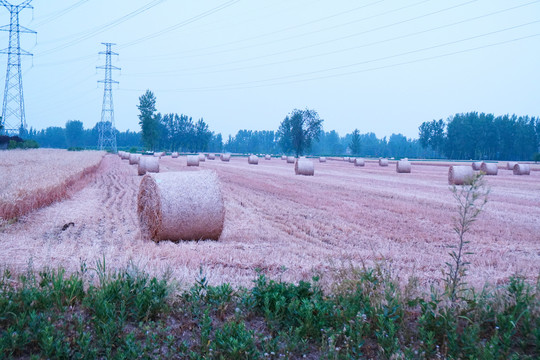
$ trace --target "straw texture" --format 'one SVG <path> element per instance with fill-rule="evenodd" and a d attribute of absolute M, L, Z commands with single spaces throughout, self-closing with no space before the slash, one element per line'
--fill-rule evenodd
<path fill-rule="evenodd" d="M 287 156 L 286 155 L 282 155 L 281 158 L 281 160 L 286 160 L 287 158 Z"/>
<path fill-rule="evenodd" d="M 473 168 L 469 166 L 450 166 L 448 174 L 448 183 L 451 185 L 460 185 L 469 184 L 472 180 L 474 175 Z"/>
<path fill-rule="evenodd" d="M 199 166 L 199 164 L 200 156 L 196 155 L 187 155 L 187 166 Z"/>
<path fill-rule="evenodd" d="M 407 160 L 403 160 L 405 159 L 398 161 L 396 164 L 396 172 L 399 173 L 411 173 L 411 163 Z"/>
<path fill-rule="evenodd" d="M 513 170 L 515 165 L 518 163 L 516 162 L 508 162 L 507 165 L 507 170 Z"/>
<path fill-rule="evenodd" d="M 514 168 L 513 169 L 513 174 L 516 175 L 530 175 L 530 166 L 527 164 L 515 164 Z"/>
<path fill-rule="evenodd" d="M 171 155 L 172 158 L 178 158 L 179 157 L 179 153 L 177 152 L 173 152 Z"/>
<path fill-rule="evenodd" d="M 231 154 L 230 153 L 220 154 L 220 159 L 225 162 L 229 162 L 231 157 Z"/>
<path fill-rule="evenodd" d="M 383 158 L 379 159 L 379 166 L 384 166 L 382 167 L 388 166 L 389 163 L 387 158 Z"/>
<path fill-rule="evenodd" d="M 286 159 L 287 163 L 295 163 L 296 159 L 294 156 L 288 156 Z"/>
<path fill-rule="evenodd" d="M 349 162 L 349 157 L 343 157 L 343 160 L 347 162 Z"/>
<path fill-rule="evenodd" d="M 208 154 L 207 156 L 208 160 L 215 160 L 215 154 Z"/>
<path fill-rule="evenodd" d="M 498 167 L 496 163 L 487 163 L 483 162 L 480 168 L 480 172 L 481 171 L 487 175 L 494 176 L 498 174 Z"/>
<path fill-rule="evenodd" d="M 297 159 L 295 163 L 295 174 L 298 175 L 313 176 L 314 174 L 314 163 L 310 160 L 303 158 L 301 159 Z"/>
<path fill-rule="evenodd" d="M 142 237 L 146 239 L 151 239 L 155 241 L 168 240 L 176 241 L 183 240 L 219 239 L 224 226 L 225 210 L 219 181 L 215 172 L 208 170 L 201 171 L 175 172 L 156 174 L 148 174 L 143 177 L 139 188 L 137 208 Z"/>
<path fill-rule="evenodd" d="M 141 155 L 137 154 L 129 154 L 129 164 L 131 165 L 135 165 L 139 163 L 139 160 Z"/>
<path fill-rule="evenodd" d="M 141 156 L 139 161 L 138 168 L 138 175 L 140 176 L 144 175 L 148 172 L 157 173 L 159 173 L 159 158 L 151 156 Z"/>
<path fill-rule="evenodd" d="M 472 165 L 473 170 L 477 171 L 481 170 L 481 166 L 483 162 L 473 162 Z"/>
<path fill-rule="evenodd" d="M 122 152 L 121 156 L 122 160 L 129 160 L 129 153 L 125 152 Z"/>
<path fill-rule="evenodd" d="M 250 155 L 248 158 L 248 163 L 252 165 L 257 165 L 259 161 L 259 158 L 255 155 Z"/>
<path fill-rule="evenodd" d="M 356 158 L 355 161 L 355 166 L 361 166 L 361 167 L 365 166 L 365 160 L 362 158 Z"/>
<path fill-rule="evenodd" d="M 205 162 L 206 158 L 206 157 L 203 153 L 199 153 L 201 154 L 198 154 L 199 162 Z"/>
<path fill-rule="evenodd" d="M 319 160 L 319 162 L 323 163 L 327 161 L 326 157 L 320 157 Z"/>

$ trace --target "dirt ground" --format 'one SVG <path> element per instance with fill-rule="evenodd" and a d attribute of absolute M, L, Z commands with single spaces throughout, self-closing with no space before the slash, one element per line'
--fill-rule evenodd
<path fill-rule="evenodd" d="M 316 162 L 314 177 L 294 176 L 294 165 L 275 158 L 269 161 L 260 158 L 258 165 L 248 165 L 246 158 L 232 158 L 229 163 L 209 159 L 199 167 L 216 170 L 221 181 L 226 210 L 225 229 L 219 241 L 206 241 L 173 243 L 165 241 L 158 244 L 141 239 L 136 210 L 136 199 L 140 180 L 135 167 L 113 155 L 107 155 L 98 170 L 94 180 L 71 198 L 39 210 L 0 230 L 0 264 L 16 271 L 25 271 L 30 263 L 34 268 L 62 266 L 70 271 L 77 271 L 83 261 L 92 268 L 97 260 L 105 258 L 108 269 L 124 267 L 131 263 L 155 276 L 168 271 L 181 283 L 189 286 L 197 279 L 201 268 L 212 285 L 225 282 L 248 287 L 258 271 L 289 281 L 306 280 L 319 273 L 328 282 L 333 280 L 335 269 L 383 261 L 403 279 L 416 275 L 425 287 L 441 278 L 441 270 L 448 259 L 449 246 L 458 242 L 452 228 L 456 205 L 448 186 L 446 166 L 413 163 L 412 174 L 397 174 L 394 165 L 382 167 L 371 161 L 363 168 L 341 161 Z M 540 171 L 533 171 L 530 176 L 514 176 L 509 170 L 499 170 L 499 175 L 486 178 L 491 192 L 485 210 L 468 235 L 471 267 L 468 282 L 478 287 L 487 282 L 498 284 L 517 272 L 534 281 L 540 273 Z M 163 157 L 160 163 L 161 171 L 198 171 L 186 166 L 186 158 Z"/>

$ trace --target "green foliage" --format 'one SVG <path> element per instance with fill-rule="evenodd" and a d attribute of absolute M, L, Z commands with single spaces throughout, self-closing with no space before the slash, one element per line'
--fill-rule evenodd
<path fill-rule="evenodd" d="M 155 115 L 156 109 L 156 99 L 153 93 L 149 89 L 144 94 L 139 97 L 139 104 L 137 107 L 140 112 L 139 116 L 139 124 L 141 127 L 142 135 L 141 140 L 148 150 L 155 150 L 158 144 L 160 134 L 159 130 L 161 115 L 159 114 Z"/>
<path fill-rule="evenodd" d="M 536 162 L 534 163 L 538 163 L 540 160 L 540 152 L 536 152 L 538 153 L 533 154 L 533 158 L 532 160 Z"/>
<path fill-rule="evenodd" d="M 83 146 L 84 134 L 83 122 L 76 120 L 68 120 L 65 125 L 65 131 L 66 143 L 69 148 L 79 148 Z"/>
<path fill-rule="evenodd" d="M 293 152 L 297 156 L 301 155 L 310 149 L 313 141 L 318 139 L 322 129 L 322 125 L 323 121 L 315 110 L 306 109 L 304 110 L 295 109 L 281 122 L 277 135 L 279 139 L 279 143 L 282 149 L 285 153 L 289 153 Z"/>
<path fill-rule="evenodd" d="M 18 141 L 10 140 L 8 145 L 8 149 L 34 149 L 39 148 L 39 145 L 36 141 L 32 140 L 25 140 L 21 142 Z"/>
<path fill-rule="evenodd" d="M 350 150 L 353 155 L 357 155 L 360 154 L 361 146 L 361 142 L 360 133 L 358 129 L 356 129 L 352 132 L 351 137 L 351 141 L 349 145 Z"/>

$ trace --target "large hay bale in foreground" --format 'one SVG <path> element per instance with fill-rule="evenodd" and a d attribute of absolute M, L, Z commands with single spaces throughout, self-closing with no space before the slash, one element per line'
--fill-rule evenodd
<path fill-rule="evenodd" d="M 298 175 L 313 176 L 314 174 L 314 165 L 313 161 L 303 158 L 299 159 L 297 159 L 295 163 L 295 174 Z"/>
<path fill-rule="evenodd" d="M 135 165 L 139 163 L 139 160 L 141 155 L 131 153 L 133 154 L 129 154 L 129 164 L 131 165 Z"/>
<path fill-rule="evenodd" d="M 201 171 L 173 172 L 157 174 L 148 174 L 144 176 L 139 187 L 138 202 L 137 207 L 142 236 L 146 239 L 151 239 L 155 241 L 168 240 L 176 241 L 183 240 L 219 239 L 224 225 L 225 210 L 219 180 L 215 172 L 208 170 Z"/>
<path fill-rule="evenodd" d="M 187 166 L 199 166 L 199 162 L 200 158 L 198 155 L 187 155 Z"/>
<path fill-rule="evenodd" d="M 470 184 L 474 177 L 474 172 L 471 166 L 450 166 L 448 176 L 448 183 L 451 185 L 463 185 Z"/>
<path fill-rule="evenodd" d="M 388 166 L 389 162 L 387 158 L 380 158 L 379 161 L 379 166 L 385 167 Z"/>
<path fill-rule="evenodd" d="M 258 156 L 254 155 L 250 155 L 248 158 L 248 163 L 252 165 L 257 165 L 259 161 L 259 160 Z"/>
<path fill-rule="evenodd" d="M 326 157 L 320 157 L 319 160 L 320 163 L 323 163 L 327 161 Z"/>
<path fill-rule="evenodd" d="M 265 160 L 271 160 L 271 155 L 267 154 L 265 156 Z"/>
<path fill-rule="evenodd" d="M 177 152 L 172 152 L 171 157 L 174 158 L 178 158 L 179 157 L 179 153 Z"/>
<path fill-rule="evenodd" d="M 151 156 L 141 156 L 139 160 L 138 169 L 138 174 L 139 176 L 144 175 L 149 172 L 154 173 L 159 173 L 159 158 Z"/>
<path fill-rule="evenodd" d="M 481 166 L 483 162 L 479 161 L 475 162 L 473 162 L 472 165 L 472 169 L 476 171 L 479 171 L 481 168 Z"/>
<path fill-rule="evenodd" d="M 396 172 L 399 173 L 411 173 L 411 163 L 407 160 L 403 160 L 405 159 L 398 161 L 396 164 Z"/>
<path fill-rule="evenodd" d="M 208 154 L 207 157 L 208 160 L 215 160 L 215 154 Z"/>
<path fill-rule="evenodd" d="M 199 153 L 201 154 L 198 154 L 199 162 L 205 162 L 206 158 L 206 157 L 203 153 Z"/>
<path fill-rule="evenodd" d="M 365 160 L 362 158 L 356 158 L 355 161 L 355 166 L 361 166 L 361 167 L 365 166 Z"/>
<path fill-rule="evenodd" d="M 296 159 L 294 156 L 287 156 L 286 161 L 288 163 L 295 163 Z"/>
<path fill-rule="evenodd" d="M 513 174 L 516 175 L 530 175 L 530 166 L 527 164 L 516 164 L 513 169 Z"/>
<path fill-rule="evenodd" d="M 221 161 L 228 162 L 229 162 L 231 158 L 231 154 L 229 153 L 224 153 L 226 154 L 221 154 L 220 157 Z"/>
<path fill-rule="evenodd" d="M 507 162 L 507 170 L 513 170 L 515 165 L 518 163 L 516 162 Z"/>
<path fill-rule="evenodd" d="M 498 174 L 498 167 L 496 163 L 487 163 L 483 162 L 480 167 L 480 171 L 482 171 L 485 175 L 494 176 Z"/>

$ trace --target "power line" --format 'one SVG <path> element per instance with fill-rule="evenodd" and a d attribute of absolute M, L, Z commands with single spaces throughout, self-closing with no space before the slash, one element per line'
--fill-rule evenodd
<path fill-rule="evenodd" d="M 338 77 L 368 72 L 390 68 L 437 59 L 450 56 L 479 50 L 511 43 L 540 36 L 540 33 L 524 36 L 508 40 L 451 52 L 443 54 L 421 58 L 403 62 L 364 69 L 351 71 L 328 75 L 324 75 L 302 79 L 255 85 L 257 83 L 281 80 L 293 77 L 304 76 L 308 74 L 313 74 L 352 66 L 353 64 L 335 68 L 294 75 L 241 83 L 211 87 L 204 87 L 180 89 L 176 89 L 158 90 L 161 92 L 181 92 L 204 91 L 222 91 L 247 89 L 274 86 L 291 84 Z M 121 91 L 134 91 L 141 92 L 146 90 L 136 89 L 118 89 Z M 400 56 L 404 54 L 397 54 L 397 55 L 385 57 L 384 59 L 388 59 Z M 356 65 L 375 61 L 371 60 L 356 64 Z M 427 49 L 427 48 L 409 52 L 408 53 L 416 52 Z M 431 48 L 439 47 L 443 45 L 438 45 Z M 462 41 L 468 40 L 464 38 Z"/>
<path fill-rule="evenodd" d="M 82 5 L 86 3 L 91 0 L 81 0 L 76 3 L 68 7 L 58 11 L 48 16 L 42 20 L 38 22 L 33 25 L 35 27 L 39 27 L 57 19 L 74 10 Z"/>
<path fill-rule="evenodd" d="M 242 63 L 263 58 L 267 58 L 275 54 L 270 54 L 214 65 L 170 71 L 147 73 L 127 75 L 128 76 L 143 76 L 170 75 L 181 74 L 185 72 L 190 72 L 190 75 L 199 75 L 244 70 L 269 66 L 276 65 L 320 57 L 344 52 L 381 44 L 392 41 L 398 40 L 454 26 L 500 14 L 520 8 L 528 5 L 540 3 L 540 0 L 537 0 L 524 4 L 500 10 L 451 23 L 399 36 L 362 44 L 351 47 L 316 54 L 312 54 L 296 58 L 266 63 L 247 66 L 195 73 L 191 72 L 195 70 L 212 68 L 226 65 Z"/>

